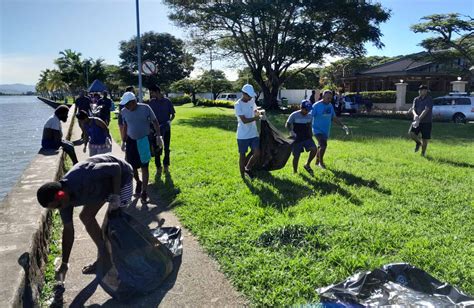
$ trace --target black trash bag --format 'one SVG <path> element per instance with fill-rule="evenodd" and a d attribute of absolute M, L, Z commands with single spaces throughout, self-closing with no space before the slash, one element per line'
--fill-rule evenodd
<path fill-rule="evenodd" d="M 171 253 L 175 257 L 182 255 L 183 249 L 183 240 L 181 228 L 177 227 L 159 227 L 151 231 L 153 236 L 168 248 Z"/>
<path fill-rule="evenodd" d="M 114 298 L 120 301 L 126 301 L 135 296 L 149 293 L 157 289 L 173 270 L 173 254 L 167 247 L 154 237 L 148 227 L 144 226 L 131 216 L 120 209 L 117 209 L 107 214 L 103 227 L 103 233 L 105 244 L 105 251 L 100 254 L 97 265 L 97 279 L 104 290 Z"/>
<path fill-rule="evenodd" d="M 457 305 L 462 306 L 467 306 L 474 305 L 474 298 L 464 294 L 455 288 L 436 279 L 424 271 L 406 263 L 395 263 L 386 265 L 379 269 L 355 274 L 344 281 L 340 283 L 323 288 L 317 289 L 323 307 L 356 307 L 397 305 L 408 306 L 432 306 L 436 307 Z"/>
<path fill-rule="evenodd" d="M 293 140 L 286 137 L 279 131 L 267 120 L 262 120 L 261 123 L 260 138 L 260 145 L 261 155 L 259 160 L 252 168 L 269 171 L 276 170 L 283 168 L 291 155 Z"/>

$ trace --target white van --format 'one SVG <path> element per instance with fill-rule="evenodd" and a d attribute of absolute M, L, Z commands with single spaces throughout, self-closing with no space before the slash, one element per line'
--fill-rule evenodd
<path fill-rule="evenodd" d="M 238 94 L 236 93 L 221 93 L 217 98 L 217 100 L 224 100 L 237 101 L 238 97 Z"/>

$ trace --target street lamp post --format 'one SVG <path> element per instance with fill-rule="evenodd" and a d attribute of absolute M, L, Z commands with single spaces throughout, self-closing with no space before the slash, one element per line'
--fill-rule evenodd
<path fill-rule="evenodd" d="M 138 71 L 139 91 L 139 102 L 142 103 L 142 68 L 141 57 L 140 32 L 139 11 L 139 0 L 136 0 L 136 12 L 137 32 L 137 37 L 136 41 L 137 47 L 137 57 Z"/>

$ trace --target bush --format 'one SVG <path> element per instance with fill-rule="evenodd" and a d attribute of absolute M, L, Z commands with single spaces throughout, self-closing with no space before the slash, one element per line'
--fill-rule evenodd
<path fill-rule="evenodd" d="M 359 93 L 363 98 L 368 99 L 373 103 L 375 104 L 380 103 L 394 103 L 395 105 L 396 99 L 396 91 L 371 91 L 367 92 L 359 92 Z M 357 93 L 353 92 L 349 92 L 351 93 L 344 93 L 347 95 L 354 95 Z"/>
<path fill-rule="evenodd" d="M 187 95 L 182 95 L 184 96 L 179 96 L 170 98 L 171 102 L 174 104 L 172 105 L 181 105 L 189 103 L 193 102 L 192 101 L 191 97 Z"/>
<path fill-rule="evenodd" d="M 224 100 L 215 100 L 200 98 L 197 99 L 197 104 L 195 105 L 201 106 L 216 107 L 233 108 L 235 103 L 234 101 Z"/>

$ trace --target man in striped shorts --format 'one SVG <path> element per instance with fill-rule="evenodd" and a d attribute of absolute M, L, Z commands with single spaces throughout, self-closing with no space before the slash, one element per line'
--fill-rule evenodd
<path fill-rule="evenodd" d="M 96 245 L 100 253 L 104 247 L 101 229 L 96 219 L 97 213 L 105 203 L 109 201 L 109 210 L 128 205 L 131 201 L 132 189 L 133 169 L 126 161 L 109 154 L 101 154 L 89 158 L 75 165 L 61 180 L 44 184 L 37 190 L 37 198 L 41 206 L 51 209 L 58 209 L 63 223 L 62 242 L 62 262 L 56 269 L 56 275 L 63 280 L 68 269 L 68 263 L 74 240 L 73 211 L 74 207 L 84 206 L 79 216 L 87 231 Z M 82 271 L 85 274 L 95 273 L 96 262 L 84 267 Z"/>

